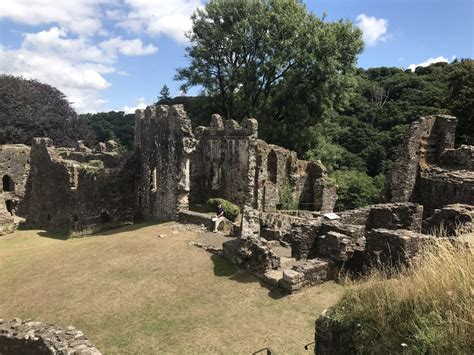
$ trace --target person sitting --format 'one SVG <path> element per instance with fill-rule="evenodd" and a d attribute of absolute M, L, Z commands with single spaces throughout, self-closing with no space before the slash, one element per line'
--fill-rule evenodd
<path fill-rule="evenodd" d="M 214 228 L 213 232 L 216 233 L 218 232 L 218 228 L 220 224 L 220 223 L 224 221 L 224 209 L 222 205 L 220 203 L 217 207 L 216 214 L 216 216 L 211 219 L 214 221 Z"/>

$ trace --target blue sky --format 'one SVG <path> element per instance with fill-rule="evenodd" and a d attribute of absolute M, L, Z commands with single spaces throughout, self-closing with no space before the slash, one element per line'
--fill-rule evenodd
<path fill-rule="evenodd" d="M 131 112 L 155 101 L 163 84 L 168 84 L 173 96 L 179 95 L 179 83 L 172 80 L 177 67 L 186 66 L 185 49 L 187 43 L 183 33 L 191 27 L 189 17 L 196 7 L 205 3 L 201 0 L 1 0 L 0 5 L 0 72 L 34 78 L 57 87 L 65 93 L 78 112 L 90 112 L 116 110 Z M 468 0 L 305 0 L 308 10 L 319 16 L 326 12 L 328 22 L 348 18 L 364 31 L 365 48 L 358 61 L 360 67 L 391 66 L 409 68 L 438 61 L 450 61 L 454 58 L 474 58 L 474 1 Z"/>

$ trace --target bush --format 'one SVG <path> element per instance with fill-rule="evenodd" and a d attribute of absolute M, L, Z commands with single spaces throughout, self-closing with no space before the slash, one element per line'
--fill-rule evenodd
<path fill-rule="evenodd" d="M 218 198 L 210 198 L 206 203 L 207 208 L 212 211 L 216 211 L 218 205 L 221 204 L 224 210 L 224 216 L 231 221 L 235 221 L 239 215 L 240 213 L 240 208 L 236 205 L 224 199 Z"/>

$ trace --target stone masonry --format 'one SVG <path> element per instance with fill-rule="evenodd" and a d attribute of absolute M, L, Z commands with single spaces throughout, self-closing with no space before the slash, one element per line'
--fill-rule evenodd
<path fill-rule="evenodd" d="M 451 116 L 438 115 L 436 116 L 423 117 L 412 123 L 406 135 L 404 143 L 398 148 L 398 157 L 387 179 L 386 194 L 387 201 L 398 202 L 405 202 L 409 201 L 418 203 L 424 206 L 425 218 L 431 216 L 435 210 L 454 203 L 474 204 L 474 147 L 465 145 L 455 149 L 454 144 L 457 119 Z"/>
<path fill-rule="evenodd" d="M 64 328 L 36 321 L 24 320 L 17 318 L 10 321 L 5 321 L 0 318 L 0 354 L 5 355 L 27 354 L 44 355 L 67 355 L 71 354 L 82 355 L 100 355 L 101 353 L 84 335 L 81 331 L 71 326 Z"/>
<path fill-rule="evenodd" d="M 29 162 L 30 154 L 30 147 L 23 145 L 13 145 L 4 145 L 0 146 L 0 172 L 2 180 L 0 187 L 0 235 L 15 228 L 19 221 L 18 216 L 21 212 L 19 210 L 20 202 L 25 194 L 26 184 L 30 168 Z"/>
<path fill-rule="evenodd" d="M 145 110 L 137 110 L 135 125 L 135 145 L 138 155 L 140 169 L 137 179 L 137 205 L 144 218 L 154 220 L 177 220 L 179 209 L 187 209 L 189 203 L 188 199 L 190 188 L 190 154 L 194 151 L 196 143 L 192 132 L 191 123 L 182 105 L 169 106 L 150 106 Z"/>
<path fill-rule="evenodd" d="M 92 233 L 106 227 L 121 225 L 132 220 L 134 207 L 135 185 L 135 167 L 133 157 L 126 159 L 121 159 L 117 157 L 113 167 L 105 167 L 106 163 L 98 159 L 103 155 L 93 151 L 80 153 L 81 159 L 77 158 L 78 152 L 73 153 L 64 148 L 55 148 L 49 138 L 39 138 L 34 140 L 31 150 L 30 161 L 31 168 L 26 185 L 25 195 L 20 204 L 20 208 L 27 220 L 22 224 L 26 227 L 42 228 L 50 232 L 57 233 L 68 236 L 72 236 Z M 70 159 L 72 154 L 77 160 Z M 82 164 L 80 160 L 89 162 Z M 112 159 L 108 157 L 110 165 Z"/>
<path fill-rule="evenodd" d="M 210 197 L 222 197 L 240 206 L 247 206 L 258 210 L 273 211 L 280 205 L 280 193 L 284 187 L 290 188 L 294 201 L 303 209 L 316 210 L 327 212 L 332 211 L 337 198 L 335 187 L 328 183 L 326 168 L 319 162 L 310 162 L 297 159 L 296 153 L 278 146 L 272 145 L 258 139 L 258 122 L 254 119 L 246 119 L 240 124 L 233 120 L 224 121 L 220 115 L 212 115 L 210 127 L 196 127 L 195 136 L 198 141 L 196 149 L 191 158 L 191 182 L 190 201 L 194 204 L 204 203 Z"/>

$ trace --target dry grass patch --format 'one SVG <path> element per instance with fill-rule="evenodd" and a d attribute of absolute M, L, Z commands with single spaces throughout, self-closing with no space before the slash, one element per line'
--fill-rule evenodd
<path fill-rule="evenodd" d="M 144 225 L 125 228 L 91 237 L 68 240 L 59 240 L 41 236 L 35 231 L 22 231 L 0 238 L 0 318 L 28 318 L 66 325 L 72 324 L 83 330 L 104 354 L 209 353 L 249 353 L 269 345 L 280 353 L 305 353 L 302 345 L 313 340 L 314 321 L 323 309 L 336 303 L 343 289 L 334 283 L 329 283 L 285 297 L 277 293 L 270 293 L 252 277 L 239 271 L 224 260 L 187 244 L 197 236 L 191 232 L 176 232 L 174 223 L 157 225 Z M 167 236 L 158 239 L 159 233 Z"/>
<path fill-rule="evenodd" d="M 342 300 L 331 312 L 330 328 L 343 339 L 355 346 L 360 353 L 393 353 L 402 352 L 409 353 L 470 354 L 474 353 L 474 256 L 472 247 L 461 246 L 461 242 L 455 246 L 445 242 L 425 251 L 421 261 L 412 268 L 407 268 L 397 272 L 393 270 L 375 271 L 367 278 L 358 282 L 348 282 L 346 292 Z M 386 275 L 394 275 L 388 281 Z"/>

